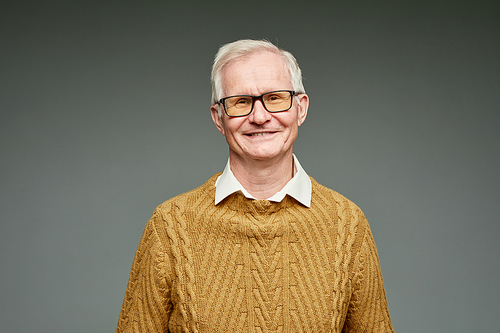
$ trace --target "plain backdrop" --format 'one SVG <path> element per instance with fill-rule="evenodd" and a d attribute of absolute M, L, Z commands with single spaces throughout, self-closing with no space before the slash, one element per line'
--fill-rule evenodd
<path fill-rule="evenodd" d="M 377 244 L 393 324 L 397 332 L 498 332 L 500 304 L 500 218 L 500 6 L 498 1 L 294 1 L 65 1 L 2 1 L 0 8 L 0 323 L 2 332 L 114 332 L 117 322 L 133 257 L 144 227 L 157 204 L 198 186 L 224 167 L 228 153 L 226 143 L 210 119 L 210 67 L 218 46 L 242 38 L 265 38 L 292 52 L 300 63 L 310 101 L 309 116 L 301 128 L 294 150 L 307 172 L 320 183 L 338 191 L 358 204 L 368 217 Z"/>

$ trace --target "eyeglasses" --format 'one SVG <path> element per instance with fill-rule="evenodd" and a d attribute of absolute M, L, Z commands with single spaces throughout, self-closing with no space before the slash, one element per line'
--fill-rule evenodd
<path fill-rule="evenodd" d="M 230 117 L 240 117 L 248 115 L 252 112 L 256 100 L 260 100 L 267 111 L 273 113 L 286 111 L 290 109 L 293 101 L 292 97 L 296 95 L 295 91 L 283 90 L 279 90 L 277 91 L 268 92 L 259 96 L 245 95 L 238 95 L 226 97 L 219 100 L 218 104 L 222 104 L 226 114 Z"/>

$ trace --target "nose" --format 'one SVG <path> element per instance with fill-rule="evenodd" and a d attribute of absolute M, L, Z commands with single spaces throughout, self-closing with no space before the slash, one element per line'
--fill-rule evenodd
<path fill-rule="evenodd" d="M 264 107 L 264 106 L 261 100 L 256 100 L 254 103 L 253 109 L 248 118 L 249 122 L 255 123 L 259 125 L 263 124 L 271 119 L 272 116 L 270 114 Z"/>

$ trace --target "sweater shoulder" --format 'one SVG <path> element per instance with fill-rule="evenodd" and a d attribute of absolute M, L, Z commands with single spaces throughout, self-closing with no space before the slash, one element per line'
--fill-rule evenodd
<path fill-rule="evenodd" d="M 311 178 L 312 186 L 312 203 L 311 207 L 316 211 L 325 214 L 331 218 L 329 220 L 334 222 L 339 228 L 355 228 L 357 236 L 363 238 L 366 234 L 371 232 L 368 221 L 359 206 L 352 201 L 336 191 L 335 191 L 320 184 L 318 182 Z"/>
<path fill-rule="evenodd" d="M 169 239 L 177 237 L 179 232 L 187 229 L 194 216 L 200 211 L 206 211 L 209 207 L 214 206 L 215 182 L 217 178 L 220 174 L 216 174 L 209 179 L 202 185 L 194 189 L 174 197 L 165 201 L 156 207 L 151 217 L 146 225 L 146 230 L 148 230 L 158 238 L 163 245 L 167 244 Z"/>

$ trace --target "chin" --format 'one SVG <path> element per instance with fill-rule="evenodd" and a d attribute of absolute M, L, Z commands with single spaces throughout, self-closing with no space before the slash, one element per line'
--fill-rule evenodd
<path fill-rule="evenodd" d="M 270 160 L 275 158 L 278 157 L 283 154 L 282 152 L 270 151 L 262 151 L 258 152 L 253 152 L 246 155 L 252 158 L 252 159 L 259 160 Z"/>

